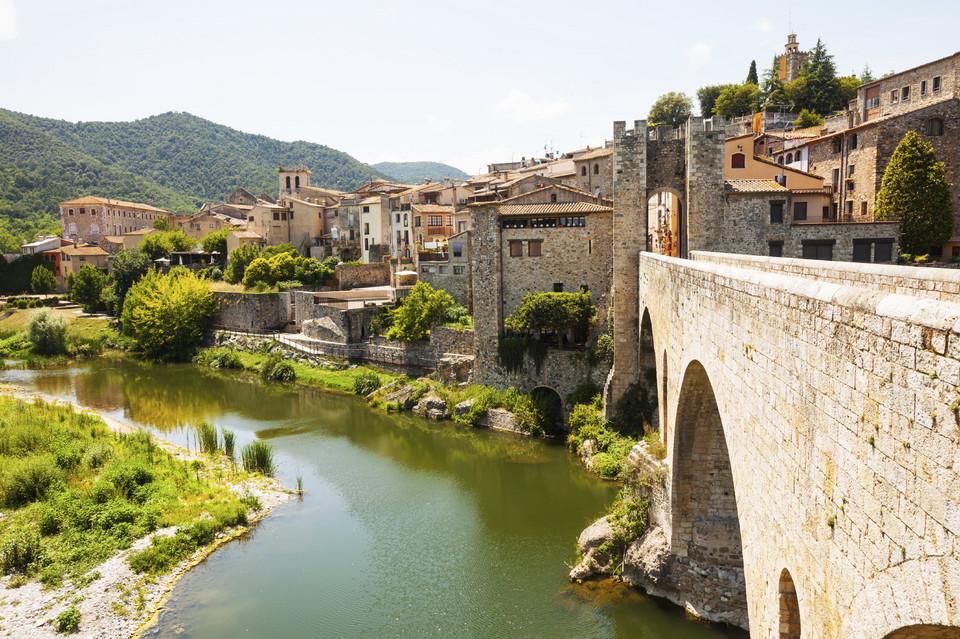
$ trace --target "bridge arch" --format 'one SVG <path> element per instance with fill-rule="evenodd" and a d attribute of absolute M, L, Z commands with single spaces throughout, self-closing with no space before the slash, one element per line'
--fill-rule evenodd
<path fill-rule="evenodd" d="M 668 186 L 658 186 L 647 191 L 647 223 L 648 235 L 646 245 L 648 251 L 658 254 L 679 257 L 681 253 L 681 239 L 683 235 L 683 213 L 685 206 L 685 197 L 679 188 Z"/>
<path fill-rule="evenodd" d="M 743 569 L 743 552 L 733 474 L 719 409 L 713 387 L 705 369 L 698 360 L 692 360 L 685 371 L 678 396 L 675 421 L 673 429 L 671 523 L 671 546 L 674 553 L 700 563 Z"/>
<path fill-rule="evenodd" d="M 563 432 L 564 428 L 564 408 L 562 396 L 557 390 L 549 386 L 542 385 L 536 387 L 531 390 L 531 396 L 537 408 L 542 412 L 544 419 L 543 421 L 546 434 L 551 435 L 557 435 Z"/>
<path fill-rule="evenodd" d="M 886 635 L 883 639 L 960 639 L 960 628 L 937 625 L 919 624 L 901 628 Z"/>
<path fill-rule="evenodd" d="M 791 575 L 787 569 L 783 569 L 779 579 L 779 639 L 801 639 L 801 618 L 797 593 L 795 585 Z"/>

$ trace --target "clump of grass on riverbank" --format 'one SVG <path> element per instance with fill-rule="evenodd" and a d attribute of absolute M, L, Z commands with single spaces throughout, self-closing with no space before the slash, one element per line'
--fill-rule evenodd
<path fill-rule="evenodd" d="M 76 413 L 69 407 L 37 403 L 27 404 L 8 398 L 0 398 L 0 553 L 0 566 L 5 574 L 18 573 L 22 579 L 38 579 L 48 586 L 56 586 L 65 578 L 77 578 L 143 536 L 159 528 L 177 525 L 187 529 L 202 517 L 220 529 L 246 520 L 246 507 L 228 488 L 209 484 L 188 465 L 158 447 L 145 431 L 127 435 L 112 433 L 99 418 Z"/>
<path fill-rule="evenodd" d="M 594 454 L 589 465 L 594 472 L 606 479 L 620 479 L 626 460 L 637 440 L 622 435 L 614 430 L 608 420 L 604 417 L 601 397 L 598 393 L 589 403 L 581 403 L 574 406 L 569 419 L 570 431 L 567 440 L 569 447 L 578 454 L 582 454 L 584 444 L 588 441 L 594 441 Z"/>

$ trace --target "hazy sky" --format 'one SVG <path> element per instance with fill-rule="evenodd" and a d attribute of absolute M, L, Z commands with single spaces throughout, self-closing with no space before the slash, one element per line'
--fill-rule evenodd
<path fill-rule="evenodd" d="M 438 160 L 475 174 L 488 163 L 543 153 L 545 145 L 562 151 L 601 143 L 612 134 L 612 121 L 645 118 L 651 104 L 665 91 L 682 91 L 694 98 L 697 87 L 744 80 L 752 58 L 762 73 L 782 47 L 792 27 L 805 51 L 822 37 L 841 74 L 859 73 L 867 63 L 876 74 L 909 68 L 960 50 L 960 4 L 948 0 L 801 2 L 737 1 L 638 2 L 595 0 L 439 1 L 169 0 L 0 0 L 0 107 L 69 121 L 132 120 L 168 111 L 185 111 L 241 130 L 287 140 L 303 139 L 344 150 L 364 162 Z"/>

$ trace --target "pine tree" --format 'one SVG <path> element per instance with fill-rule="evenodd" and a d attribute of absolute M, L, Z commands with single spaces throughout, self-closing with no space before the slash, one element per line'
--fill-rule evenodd
<path fill-rule="evenodd" d="M 746 80 L 747 83 L 751 83 L 759 86 L 759 80 L 757 70 L 756 61 L 752 59 Z"/>
<path fill-rule="evenodd" d="M 774 56 L 771 67 L 764 72 L 764 76 L 762 84 L 760 88 L 760 99 L 761 107 L 765 109 L 774 104 L 782 104 L 784 99 L 783 84 L 779 76 L 779 56 Z"/>
<path fill-rule="evenodd" d="M 836 75 L 836 71 L 832 56 L 828 54 L 825 46 L 819 38 L 817 43 L 804 62 L 799 78 L 805 80 L 806 85 L 800 102 L 797 106 L 801 108 L 806 108 L 821 114 L 828 114 L 842 106 L 840 98 L 840 82 Z"/>
<path fill-rule="evenodd" d="M 950 190 L 947 182 L 944 163 L 937 161 L 934 148 L 914 131 L 909 131 L 897 146 L 884 172 L 876 204 L 876 220 L 900 220 L 900 252 L 910 254 L 927 254 L 932 248 L 941 246 L 951 235 L 954 225 L 954 220 Z"/>

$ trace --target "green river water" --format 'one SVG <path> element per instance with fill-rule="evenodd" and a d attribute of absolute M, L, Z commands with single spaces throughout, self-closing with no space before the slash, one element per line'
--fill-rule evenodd
<path fill-rule="evenodd" d="M 251 377 L 234 378 L 184 365 L 157 366 L 128 359 L 103 359 L 66 369 L 38 371 L 0 370 L 0 380 L 73 401 L 156 433 L 183 447 L 190 445 L 190 426 L 202 420 L 236 431 L 238 447 L 256 437 L 269 441 L 275 449 L 279 477 L 291 487 L 301 475 L 307 495 L 279 508 L 242 540 L 226 545 L 180 581 L 148 637 L 184 639 L 320 637 L 588 638 L 691 639 L 746 637 L 744 633 L 690 619 L 679 608 L 613 582 L 570 583 L 566 577 L 579 531 L 608 507 L 617 488 L 586 473 L 564 447 L 498 433 L 373 412 L 362 401 L 310 389 L 264 384 Z"/>

